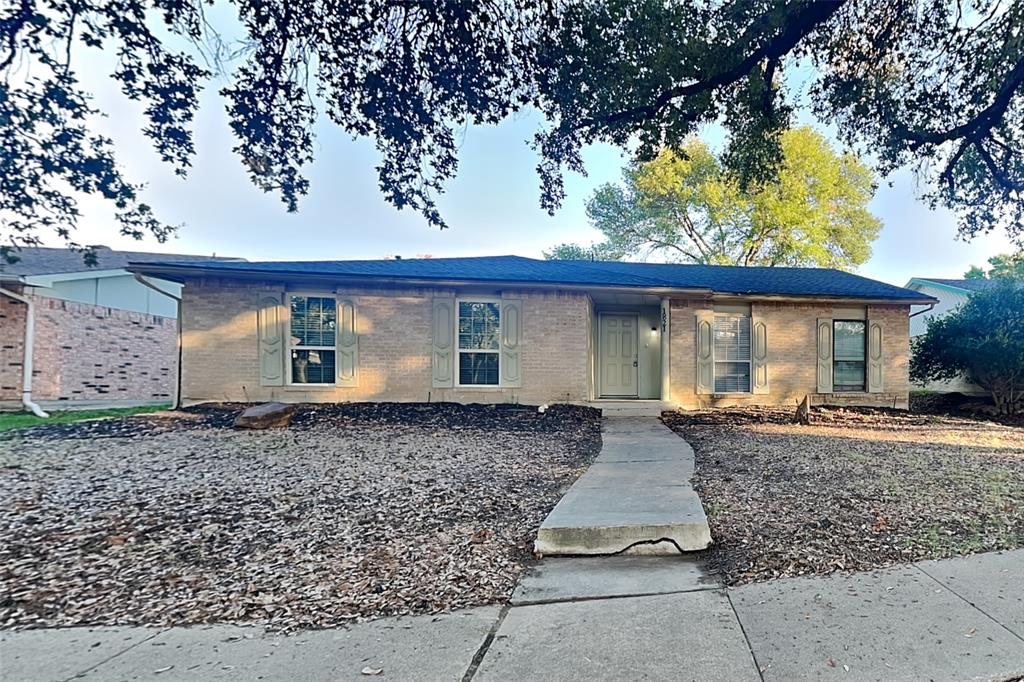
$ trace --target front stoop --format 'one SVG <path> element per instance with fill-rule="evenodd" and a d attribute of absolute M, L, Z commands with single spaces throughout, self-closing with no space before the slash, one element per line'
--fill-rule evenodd
<path fill-rule="evenodd" d="M 703 506 L 691 483 L 694 470 L 693 449 L 655 418 L 606 418 L 604 422 L 604 444 L 598 458 L 563 497 L 541 525 L 534 550 L 541 555 L 593 555 L 625 553 L 664 555 L 706 549 L 712 541 Z"/>

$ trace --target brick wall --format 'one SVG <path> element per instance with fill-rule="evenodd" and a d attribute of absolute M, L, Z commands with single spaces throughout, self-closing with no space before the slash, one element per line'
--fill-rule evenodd
<path fill-rule="evenodd" d="M 586 294 L 558 292 L 504 291 L 502 296 L 523 299 L 522 342 L 522 388 L 432 388 L 432 298 L 437 295 L 453 295 L 455 291 L 442 289 L 339 289 L 338 294 L 355 300 L 359 348 L 358 385 L 354 387 L 260 386 L 256 306 L 261 291 L 282 289 L 275 283 L 240 283 L 227 280 L 192 280 L 186 284 L 182 311 L 183 331 L 183 398 L 186 402 L 234 400 L 252 402 L 271 400 L 322 402 L 351 401 L 411 401 L 512 402 L 535 403 L 587 400 L 589 392 L 589 330 L 590 300 Z"/>
<path fill-rule="evenodd" d="M 700 407 L 761 404 L 766 405 L 794 405 L 810 393 L 813 403 L 907 407 L 909 387 L 909 307 L 899 305 L 866 307 L 869 319 L 881 322 L 883 327 L 884 373 L 882 393 L 818 394 L 816 383 L 816 322 L 818 317 L 832 317 L 834 309 L 832 305 L 784 303 L 752 303 L 751 314 L 764 319 L 767 325 L 769 393 L 756 395 L 732 395 L 716 397 L 695 394 L 696 356 L 696 312 L 701 309 L 711 309 L 711 303 L 700 301 L 673 300 L 671 306 L 671 400 L 687 409 Z"/>
<path fill-rule="evenodd" d="M 176 369 L 176 323 L 175 319 L 32 295 L 35 311 L 35 334 L 32 395 L 35 400 L 99 400 L 104 399 L 142 401 L 170 400 L 173 394 Z M 23 351 L 23 340 L 26 305 L 0 295 L 0 401 L 8 403 L 20 400 Z"/>

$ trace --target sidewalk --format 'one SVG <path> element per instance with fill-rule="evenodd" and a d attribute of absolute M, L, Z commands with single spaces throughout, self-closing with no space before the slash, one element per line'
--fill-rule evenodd
<path fill-rule="evenodd" d="M 545 560 L 522 581 L 510 607 L 487 607 L 442 615 L 381 620 L 340 630 L 306 632 L 290 636 L 265 634 L 260 629 L 222 626 L 165 629 L 117 628 L 10 631 L 0 634 L 0 668 L 3 680 L 37 682 L 60 680 L 323 680 L 701 680 L 786 682 L 796 680 L 1005 680 L 1024 674 L 1024 550 L 902 566 L 875 572 L 782 580 L 724 590 L 708 579 L 693 560 L 683 557 L 619 557 Z"/>

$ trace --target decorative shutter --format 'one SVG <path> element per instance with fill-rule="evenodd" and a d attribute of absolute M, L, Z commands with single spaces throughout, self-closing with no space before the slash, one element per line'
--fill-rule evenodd
<path fill-rule="evenodd" d="M 883 391 L 883 330 L 880 322 L 868 319 L 867 327 L 868 337 L 867 342 L 866 387 L 868 392 L 877 393 Z"/>
<path fill-rule="evenodd" d="M 764 318 L 753 316 L 751 320 L 751 367 L 752 373 L 751 382 L 752 394 L 769 394 L 767 350 L 767 330 Z"/>
<path fill-rule="evenodd" d="M 522 317 L 522 300 L 516 299 L 503 299 L 501 303 L 500 323 L 501 341 L 501 386 L 516 388 L 521 387 L 522 383 L 521 353 Z"/>
<path fill-rule="evenodd" d="M 257 317 L 260 382 L 260 386 L 282 386 L 284 382 L 284 355 L 286 350 L 282 295 L 279 291 L 265 291 L 258 294 Z"/>
<path fill-rule="evenodd" d="M 710 310 L 696 312 L 696 343 L 697 357 L 696 394 L 709 394 L 714 392 L 713 326 L 714 320 L 714 312 Z"/>
<path fill-rule="evenodd" d="M 455 349 L 453 336 L 455 324 L 455 300 L 450 297 L 438 297 L 433 299 L 432 324 L 433 328 L 432 341 L 432 387 L 452 387 L 454 383 L 454 369 Z"/>
<path fill-rule="evenodd" d="M 343 387 L 353 387 L 358 385 L 358 338 L 355 301 L 348 299 L 338 299 L 336 304 L 337 310 L 336 358 L 337 380 L 337 385 Z"/>
<path fill-rule="evenodd" d="M 818 318 L 816 332 L 817 356 L 817 394 L 829 394 L 833 392 L 833 318 Z"/>

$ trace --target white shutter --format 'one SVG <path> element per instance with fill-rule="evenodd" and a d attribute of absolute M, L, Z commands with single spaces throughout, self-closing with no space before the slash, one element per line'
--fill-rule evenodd
<path fill-rule="evenodd" d="M 438 297 L 433 299 L 432 324 L 432 387 L 452 387 L 454 383 L 454 365 L 456 352 L 454 343 L 455 307 L 454 297 Z"/>
<path fill-rule="evenodd" d="M 704 310 L 696 312 L 696 384 L 695 388 L 697 394 L 709 394 L 714 392 L 713 326 L 714 320 L 714 312 L 710 310 Z"/>
<path fill-rule="evenodd" d="M 347 299 L 337 299 L 336 365 L 337 371 L 337 385 L 344 387 L 355 387 L 358 383 L 358 338 L 356 314 L 356 307 L 354 301 Z"/>
<path fill-rule="evenodd" d="M 281 291 L 266 291 L 258 293 L 257 306 L 257 319 L 260 386 L 282 386 L 284 382 L 285 353 L 286 349 L 282 295 Z"/>
<path fill-rule="evenodd" d="M 833 318 L 818 318 L 816 332 L 817 366 L 817 377 L 816 388 L 818 394 L 829 394 L 833 392 Z"/>
<path fill-rule="evenodd" d="M 521 387 L 522 383 L 521 348 L 522 326 L 522 300 L 516 299 L 503 299 L 501 303 L 500 322 L 501 346 L 501 385 L 514 388 Z"/>
<path fill-rule="evenodd" d="M 767 329 L 765 319 L 757 316 L 751 318 L 751 389 L 753 394 L 769 394 L 767 347 Z"/>
<path fill-rule="evenodd" d="M 869 319 L 867 327 L 867 336 L 866 387 L 868 392 L 877 393 L 883 391 L 883 370 L 884 366 L 883 347 L 883 331 L 881 322 Z"/>

